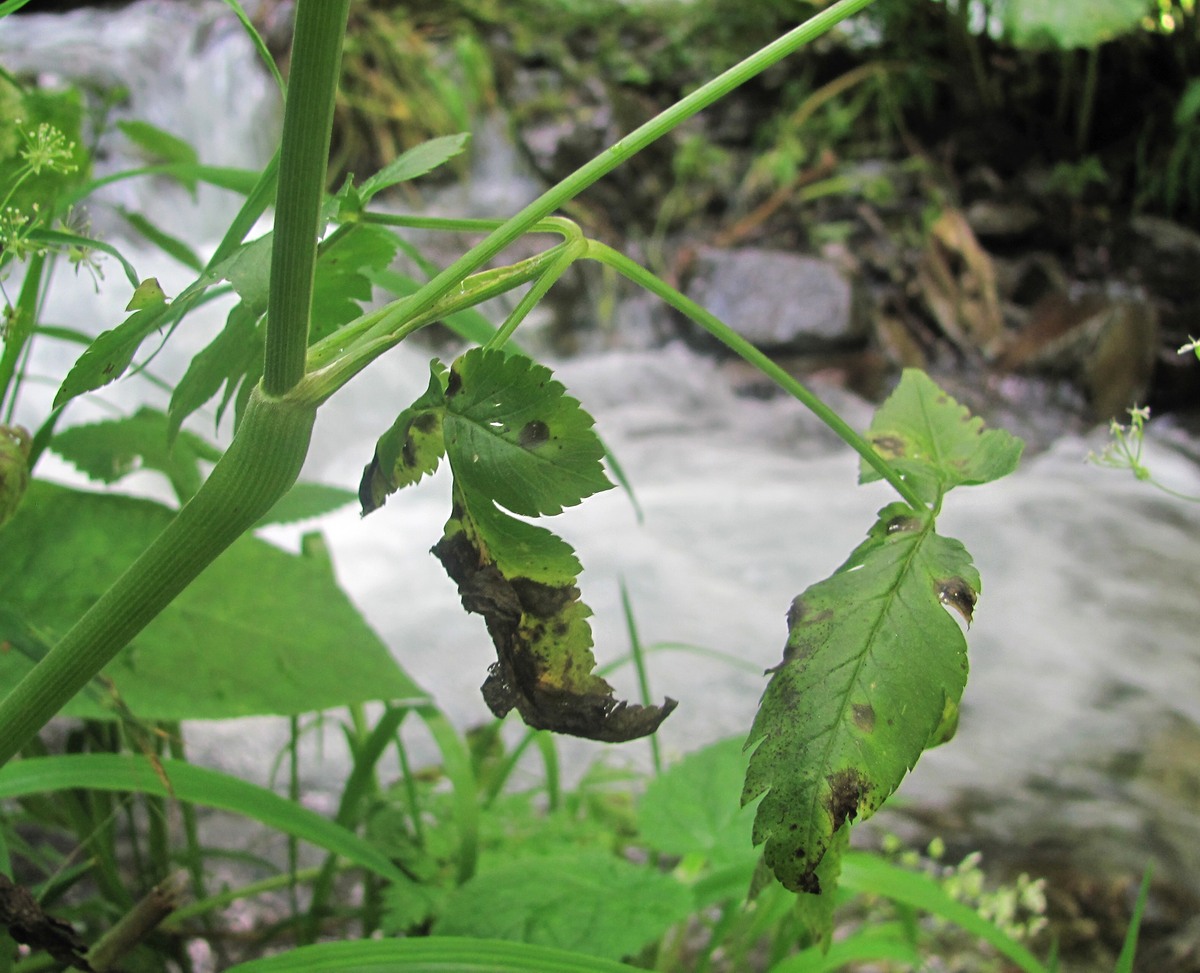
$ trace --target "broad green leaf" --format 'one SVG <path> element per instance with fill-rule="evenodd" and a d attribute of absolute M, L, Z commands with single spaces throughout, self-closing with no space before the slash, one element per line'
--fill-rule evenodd
<path fill-rule="evenodd" d="M 1035 48 L 1090 48 L 1137 29 L 1149 9 L 1145 0 L 1007 0 L 1004 9 L 1004 29 L 1008 38 L 1016 45 Z"/>
<path fill-rule="evenodd" d="M 227 973 L 374 973 L 515 973 L 632 973 L 634 967 L 565 950 L 523 943 L 459 937 L 439 936 L 398 939 L 345 941 L 320 943 L 266 958 L 254 960 L 228 968 Z"/>
<path fill-rule="evenodd" d="M 651 848 L 670 855 L 685 856 L 701 854 L 712 865 L 744 864 L 752 868 L 758 857 L 751 838 L 754 811 L 738 804 L 748 760 L 741 739 L 730 739 L 709 746 L 686 756 L 682 760 L 651 780 L 641 801 L 638 817 L 639 833 Z M 745 894 L 745 882 L 739 891 Z"/>
<path fill-rule="evenodd" d="M 382 190 L 398 183 L 411 180 L 427 173 L 438 167 L 464 151 L 470 136 L 466 132 L 432 139 L 407 150 L 382 169 L 364 181 L 357 191 L 362 205 L 366 205 L 372 197 Z"/>
<path fill-rule="evenodd" d="M 868 439 L 877 451 L 909 482 L 924 502 L 937 504 L 946 492 L 956 486 L 984 484 L 1008 475 L 1016 469 L 1023 447 L 1022 441 L 1003 430 L 985 430 L 983 422 L 945 393 L 922 370 L 906 369 L 897 388 L 878 409 L 868 431 Z M 869 482 L 880 479 L 879 474 L 863 462 L 859 482 Z"/>
<path fill-rule="evenodd" d="M 352 832 L 293 801 L 258 786 L 220 772 L 171 759 L 151 761 L 142 757 L 117 754 L 78 754 L 19 760 L 0 768 L 0 800 L 64 790 L 85 789 L 145 793 L 224 810 L 256 820 L 272 828 L 310 842 L 363 867 L 387 881 L 404 880 L 404 875 L 389 860 Z"/>
<path fill-rule="evenodd" d="M 163 473 L 168 479 L 181 502 L 191 498 L 204 479 L 198 464 L 202 461 L 213 463 L 220 458 L 221 451 L 192 433 L 184 433 L 169 443 L 166 415 L 148 407 L 127 418 L 74 427 L 58 433 L 51 442 L 51 449 L 92 479 L 109 485 L 140 469 L 151 469 Z"/>
<path fill-rule="evenodd" d="M 206 403 L 225 385 L 232 391 L 262 356 L 263 336 L 259 327 L 259 316 L 242 301 L 230 310 L 225 326 L 209 345 L 193 357 L 184 375 L 173 390 L 168 411 L 170 422 L 170 435 L 174 436 L 187 418 Z"/>
<path fill-rule="evenodd" d="M 255 714 L 293 714 L 372 700 L 422 699 L 422 695 L 337 586 L 330 563 L 317 552 L 297 557 L 249 536 L 239 539 L 103 670 L 128 708 L 142 720 L 218 719 Z M 0 607 L 52 645 L 162 530 L 173 514 L 159 504 L 120 496 L 86 493 L 35 481 L 20 511 L 0 532 Z M 23 654 L 0 652 L 0 693 L 8 690 L 31 666 Z M 81 693 L 65 709 L 66 715 L 112 718 L 114 712 Z"/>
<path fill-rule="evenodd" d="M 470 492 L 491 498 L 514 513 L 530 516 L 555 514 L 593 494 L 613 487 L 602 470 L 603 445 L 593 430 L 593 420 L 554 378 L 549 369 L 522 356 L 473 348 L 453 364 L 446 393 L 447 410 L 444 423 L 446 451 L 457 482 Z"/>
<path fill-rule="evenodd" d="M 502 939 L 563 948 L 593 956 L 615 960 L 634 954 L 688 916 L 693 902 L 689 890 L 670 876 L 650 867 L 637 865 L 603 852 L 581 851 L 552 857 L 524 857 L 481 873 L 450 894 L 434 930 L 435 935 L 456 935 Z"/>
<path fill-rule="evenodd" d="M 361 302 L 369 301 L 372 295 L 372 285 L 365 273 L 386 267 L 394 259 L 398 245 L 397 236 L 382 226 L 356 225 L 340 236 L 330 245 L 321 249 L 316 264 L 309 338 L 310 344 L 327 336 L 362 313 Z"/>
<path fill-rule="evenodd" d="M 774 669 L 746 744 L 752 751 L 742 802 L 762 797 L 755 820 L 754 843 L 765 843 L 765 859 L 781 882 L 794 891 L 821 892 L 818 868 L 837 831 L 852 820 L 870 817 L 893 792 L 923 751 L 942 735 L 947 712 L 957 706 L 967 677 L 966 643 L 959 626 L 945 608 L 955 608 L 969 623 L 980 585 L 978 574 L 962 544 L 934 533 L 932 516 L 897 503 L 883 509 L 867 538 L 831 577 L 810 587 L 795 600 L 789 612 L 789 635 L 781 664 Z"/>
<path fill-rule="evenodd" d="M 456 483 L 454 511 L 442 539 L 432 550 L 456 584 L 465 610 L 483 615 L 499 656 L 482 688 L 485 700 L 496 717 L 502 717 L 515 707 L 529 726 L 608 742 L 623 742 L 653 733 L 677 704 L 668 698 L 662 707 L 633 705 L 615 699 L 611 685 L 593 673 L 592 634 L 587 619 L 591 613 L 575 585 L 576 558 L 568 545 L 546 529 L 517 521 L 496 508 L 486 496 L 480 496 Z"/>
<path fill-rule="evenodd" d="M 412 405 L 402 411 L 390 429 L 378 440 L 372 460 L 364 469 L 359 488 L 359 498 L 363 516 L 379 508 L 391 493 L 418 482 L 422 477 L 435 472 L 445 451 L 442 426 L 445 407 L 445 368 L 435 359 L 430 365 L 431 375 L 428 388 Z"/>
<path fill-rule="evenodd" d="M 352 503 L 357 498 L 354 493 L 339 487 L 303 481 L 295 484 L 257 523 L 256 528 L 272 524 L 287 524 L 319 517 Z"/>

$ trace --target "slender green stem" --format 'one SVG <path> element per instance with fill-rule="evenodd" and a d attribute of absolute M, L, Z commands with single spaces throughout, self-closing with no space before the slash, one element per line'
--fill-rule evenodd
<path fill-rule="evenodd" d="M 827 8 L 702 86 L 629 134 L 555 185 L 504 223 L 403 302 L 398 313 L 403 318 L 420 316 L 470 274 L 486 263 L 543 219 L 630 158 L 730 92 L 824 33 L 838 23 L 867 7 L 874 0 L 839 0 Z"/>
<path fill-rule="evenodd" d="M 295 66 L 286 102 L 281 150 L 269 298 L 263 387 L 271 395 L 282 395 L 294 386 L 304 375 L 320 213 L 325 187 L 334 103 L 350 0 L 302 0 L 297 5 L 292 61 Z"/>
<path fill-rule="evenodd" d="M 916 510 L 925 509 L 925 505 L 903 479 L 866 440 L 836 413 L 803 385 L 752 344 L 705 309 L 626 256 L 601 243 L 590 241 L 587 256 L 610 266 L 635 283 L 654 294 L 693 320 L 728 347 L 769 377 L 807 407 L 853 449 Z"/>
<path fill-rule="evenodd" d="M 532 287 L 524 294 L 503 325 L 487 343 L 486 347 L 492 349 L 502 348 L 510 339 L 520 324 L 573 263 L 586 251 L 586 242 L 577 241 L 565 245 L 556 259 L 534 282 Z"/>
<path fill-rule="evenodd" d="M 44 275 L 48 268 L 46 255 L 36 254 L 30 259 L 14 311 L 14 315 L 5 334 L 3 351 L 0 355 L 0 403 L 6 403 L 4 410 L 4 422 L 11 422 L 15 410 L 18 388 L 10 388 L 22 352 L 34 331 L 38 309 L 40 291 Z"/>

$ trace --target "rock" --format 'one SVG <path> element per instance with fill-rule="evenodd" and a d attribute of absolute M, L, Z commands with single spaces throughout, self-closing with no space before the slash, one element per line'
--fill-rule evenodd
<path fill-rule="evenodd" d="M 1009 342 L 995 364 L 1003 371 L 1034 371 L 1067 376 L 1081 387 L 1095 419 L 1123 418 L 1127 408 L 1145 400 L 1158 348 L 1158 325 L 1156 312 L 1151 302 L 1132 295 L 1112 295 L 1095 291 L 1073 296 L 1061 291 L 1042 299 L 1032 309 L 1026 326 Z"/>
<path fill-rule="evenodd" d="M 781 251 L 753 248 L 726 250 L 705 248 L 696 255 L 686 293 L 756 346 L 766 349 L 801 352 L 824 351 L 853 344 L 862 338 L 853 317 L 851 285 L 826 261 Z"/>

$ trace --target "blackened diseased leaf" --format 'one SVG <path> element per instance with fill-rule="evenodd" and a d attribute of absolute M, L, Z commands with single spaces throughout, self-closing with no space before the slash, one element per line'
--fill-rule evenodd
<path fill-rule="evenodd" d="M 810 587 L 796 599 L 788 616 L 789 634 L 782 663 L 774 668 L 746 746 L 752 751 L 742 803 L 761 797 L 754 825 L 754 843 L 765 843 L 764 858 L 782 884 L 795 891 L 821 893 L 821 866 L 829 848 L 848 823 L 871 816 L 893 792 L 924 750 L 952 736 L 967 672 L 966 644 L 961 628 L 945 609 L 973 606 L 980 579 L 963 545 L 934 533 L 932 515 L 897 503 L 883 509 L 867 538 L 831 577 Z"/>
<path fill-rule="evenodd" d="M 36 949 L 43 949 L 59 962 L 90 973 L 95 973 L 85 957 L 87 947 L 70 924 L 46 913 L 28 890 L 0 874 L 0 924 L 6 927 L 15 941 Z"/>
<path fill-rule="evenodd" d="M 424 476 L 435 472 L 445 451 L 442 426 L 444 410 L 445 368 L 436 360 L 431 363 L 431 376 L 428 388 L 413 404 L 401 412 L 393 425 L 378 441 L 373 459 L 364 469 L 359 489 L 359 499 L 364 517 L 383 505 L 390 494 L 417 482 Z"/>
<path fill-rule="evenodd" d="M 574 583 L 579 565 L 568 545 L 546 529 L 518 521 L 497 509 L 490 500 L 456 487 L 454 510 L 444 535 L 433 551 L 457 585 L 465 610 L 482 615 L 498 655 L 481 690 L 490 709 L 499 718 L 515 707 L 529 726 L 605 742 L 624 742 L 653 733 L 677 704 L 668 698 L 662 706 L 633 705 L 615 698 L 610 684 L 593 673 L 592 635 L 587 619 L 591 614 Z"/>

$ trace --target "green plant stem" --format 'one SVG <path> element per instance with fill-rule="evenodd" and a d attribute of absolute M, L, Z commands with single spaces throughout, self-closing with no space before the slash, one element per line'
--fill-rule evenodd
<path fill-rule="evenodd" d="M 587 256 L 606 264 L 692 319 L 720 341 L 774 381 L 808 408 L 854 450 L 915 509 L 924 510 L 926 506 L 904 480 L 874 449 L 865 439 L 820 399 L 752 344 L 705 309 L 623 254 L 601 243 L 590 241 Z"/>
<path fill-rule="evenodd" d="M 1075 140 L 1076 154 L 1082 157 L 1086 150 L 1090 134 L 1098 83 L 1100 52 L 1100 44 L 1088 50 L 1083 89 L 1079 101 Z"/>
<path fill-rule="evenodd" d="M 874 0 L 839 0 L 800 25 L 719 75 L 642 125 L 555 185 L 502 224 L 482 241 L 432 279 L 420 290 L 403 301 L 397 313 L 400 317 L 409 318 L 421 315 L 466 277 L 490 260 L 543 219 L 633 156 L 690 118 L 842 21 L 870 5 Z M 378 337 L 378 332 L 369 332 L 367 339 Z"/>
<path fill-rule="evenodd" d="M 4 765 L 42 726 L 227 547 L 258 521 L 296 480 L 306 455 L 317 408 L 312 403 L 269 398 L 256 388 L 234 441 L 201 488 L 149 547 L 0 703 L 0 766 Z"/>
<path fill-rule="evenodd" d="M 268 310 L 263 388 L 270 395 L 282 395 L 299 382 L 304 373 L 321 206 L 324 194 L 335 96 L 350 0 L 303 0 L 297 3 L 292 63 L 303 70 L 294 70 L 286 102 L 281 149 Z"/>
<path fill-rule="evenodd" d="M 4 403 L 4 422 L 10 423 L 14 414 L 17 395 L 17 389 L 10 388 L 19 360 L 29 338 L 33 334 L 38 308 L 40 291 L 47 268 L 47 257 L 43 254 L 36 254 L 30 260 L 14 310 L 15 314 L 5 335 L 3 352 L 0 356 L 0 403 Z"/>

